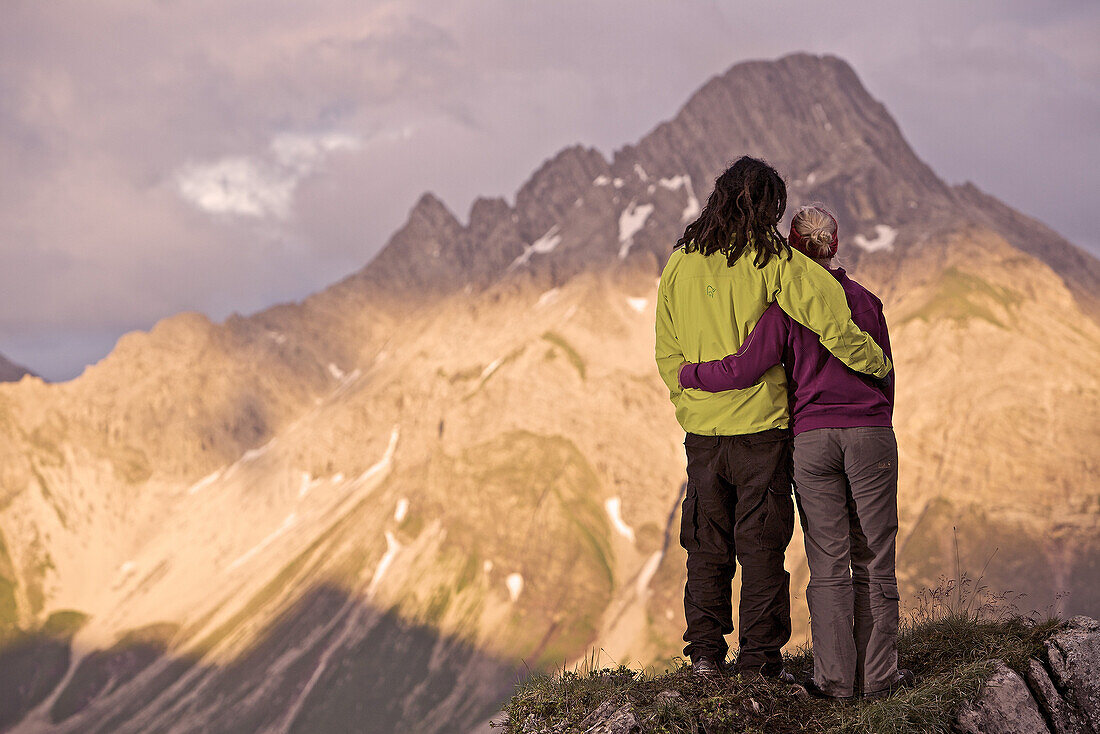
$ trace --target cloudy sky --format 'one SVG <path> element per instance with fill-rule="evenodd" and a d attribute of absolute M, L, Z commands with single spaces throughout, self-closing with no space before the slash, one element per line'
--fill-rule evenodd
<path fill-rule="evenodd" d="M 948 182 L 972 181 L 1100 255 L 1094 212 L 1100 176 L 1100 3 L 1051 0 L 943 0 L 858 2 L 651 0 L 264 0 L 73 1 L 3 0 L 0 32 L 0 352 L 52 379 L 69 379 L 110 350 L 118 335 L 183 310 L 201 310 L 217 320 L 311 293 L 365 264 L 398 226 L 420 193 L 431 189 L 463 220 L 475 195 L 511 195 L 540 162 L 564 146 L 581 141 L 610 154 L 666 119 L 709 77 L 740 61 L 802 51 L 837 54 L 852 64 L 872 94 L 885 103 L 916 150 Z"/>

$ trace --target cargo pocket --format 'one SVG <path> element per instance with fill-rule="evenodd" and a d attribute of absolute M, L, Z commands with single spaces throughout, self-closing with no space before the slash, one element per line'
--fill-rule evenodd
<path fill-rule="evenodd" d="M 882 600 L 880 625 L 884 634 L 894 636 L 898 633 L 899 619 L 899 607 L 900 597 L 896 583 L 879 583 L 879 589 Z"/>
<path fill-rule="evenodd" d="M 764 517 L 761 530 L 761 547 L 768 550 L 785 550 L 793 537 L 794 521 L 794 504 L 790 492 L 779 492 L 768 489 L 765 494 Z"/>
<path fill-rule="evenodd" d="M 689 482 L 682 505 L 682 512 L 680 534 L 680 544 L 686 551 L 693 551 L 697 546 L 697 494 L 693 485 Z"/>

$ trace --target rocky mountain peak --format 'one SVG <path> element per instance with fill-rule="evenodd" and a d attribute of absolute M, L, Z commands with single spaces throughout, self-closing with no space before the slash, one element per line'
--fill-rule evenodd
<path fill-rule="evenodd" d="M 610 173 L 609 163 L 597 149 L 575 145 L 561 151 L 542 165 L 517 192 L 515 208 L 520 220 L 520 231 L 523 237 L 529 241 L 535 240 L 566 216 L 577 199 L 590 189 L 596 177 Z"/>
<path fill-rule="evenodd" d="M 468 228 L 473 232 L 492 228 L 499 220 L 512 214 L 512 209 L 503 197 L 477 197 L 472 204 L 468 219 Z"/>
<path fill-rule="evenodd" d="M 441 232 L 445 232 L 462 226 L 442 201 L 431 192 L 424 192 L 410 211 L 406 227 L 415 226 Z"/>
<path fill-rule="evenodd" d="M 545 161 L 517 191 L 513 208 L 502 199 L 478 199 L 471 208 L 469 224 L 464 227 L 438 198 L 427 192 L 415 204 L 406 223 L 364 272 L 366 281 L 384 291 L 427 288 L 444 292 L 498 278 L 524 251 L 578 221 L 586 243 L 570 242 L 567 235 L 551 257 L 536 259 L 530 265 L 554 261 L 558 272 L 570 272 L 578 266 L 566 262 L 583 248 L 586 262 L 614 260 L 616 252 L 647 241 L 664 252 L 688 221 L 678 214 L 697 212 L 714 178 L 737 156 L 748 153 L 768 160 L 787 177 L 792 207 L 817 198 L 831 202 L 845 231 L 872 241 L 883 224 L 893 227 L 950 215 L 959 208 L 954 193 L 913 153 L 885 108 L 867 92 L 850 66 L 837 57 L 796 54 L 776 60 L 740 63 L 705 83 L 672 119 L 658 126 L 637 143 L 618 150 L 610 163 L 598 150 L 580 145 L 569 146 Z M 600 209 L 626 217 L 618 237 L 593 223 Z M 633 221 L 651 229 L 630 234 Z M 663 208 L 675 216 L 663 222 Z M 624 215 L 615 208 L 630 208 Z"/>
<path fill-rule="evenodd" d="M 421 196 L 411 210 L 405 224 L 393 236 L 387 245 L 363 272 L 369 288 L 385 294 L 421 289 L 446 290 L 453 278 L 457 243 L 464 230 L 460 222 L 434 194 L 427 192 Z"/>
<path fill-rule="evenodd" d="M 13 362 L 0 353 L 0 382 L 12 382 L 20 380 L 26 374 L 35 375 L 32 371 L 23 366 Z"/>
<path fill-rule="evenodd" d="M 661 175 L 689 173 L 704 196 L 711 182 L 734 157 L 746 153 L 766 159 L 786 176 L 792 205 L 820 197 L 835 207 L 842 225 L 850 232 L 871 236 L 877 224 L 889 221 L 893 226 L 939 214 L 954 207 L 950 189 L 917 157 L 884 107 L 871 97 L 849 65 L 836 57 L 795 54 L 773 62 L 755 61 L 735 65 L 697 91 L 673 119 L 658 126 L 634 147 L 622 153 Z"/>

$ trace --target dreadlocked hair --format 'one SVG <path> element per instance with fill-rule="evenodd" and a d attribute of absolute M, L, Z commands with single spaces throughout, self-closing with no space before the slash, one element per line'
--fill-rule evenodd
<path fill-rule="evenodd" d="M 786 185 L 776 170 L 763 161 L 743 155 L 716 179 L 713 190 L 697 219 L 687 226 L 676 247 L 684 246 L 686 252 L 699 252 L 706 256 L 720 251 L 726 255 L 728 264 L 732 266 L 749 247 L 755 251 L 754 265 L 759 268 L 767 264 L 773 255 L 791 257 L 791 249 L 776 227 L 784 214 L 786 203 Z"/>

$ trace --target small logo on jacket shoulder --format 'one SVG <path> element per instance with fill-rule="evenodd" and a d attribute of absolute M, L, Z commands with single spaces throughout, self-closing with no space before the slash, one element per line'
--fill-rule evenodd
<path fill-rule="evenodd" d="M 706 290 L 706 295 L 712 298 L 716 295 L 716 291 L 715 287 L 711 285 L 707 285 Z"/>

